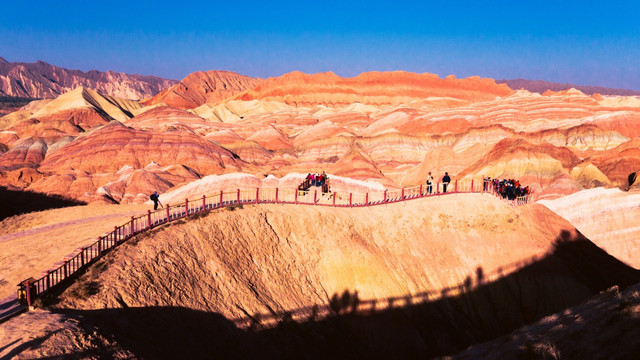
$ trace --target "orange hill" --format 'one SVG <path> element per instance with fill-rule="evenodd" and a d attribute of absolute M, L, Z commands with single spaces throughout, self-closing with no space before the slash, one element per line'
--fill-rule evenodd
<path fill-rule="evenodd" d="M 161 92 L 155 96 L 143 102 L 144 105 L 152 105 L 160 103 L 165 103 L 171 106 L 183 109 L 191 109 L 207 103 L 215 103 L 220 102 L 230 97 L 247 89 L 252 88 L 258 84 L 259 80 L 245 76 L 229 71 L 213 71 L 201 71 L 190 74 L 177 84 Z"/>
<path fill-rule="evenodd" d="M 396 105 L 413 101 L 424 101 L 429 98 L 451 98 L 452 103 L 462 100 L 466 102 L 485 101 L 510 94 L 512 90 L 504 84 L 498 85 L 491 79 L 476 77 L 471 77 L 464 79 L 457 79 L 453 76 L 449 76 L 443 79 L 434 74 L 421 74 L 398 71 L 393 72 L 367 72 L 352 78 L 343 78 L 331 72 L 312 74 L 305 74 L 301 72 L 292 72 L 279 77 L 267 79 L 254 88 L 236 97 L 241 100 L 252 100 L 256 99 L 278 101 L 284 102 L 291 105 L 302 106 L 324 105 L 331 106 L 345 106 L 356 102 L 373 105 Z"/>

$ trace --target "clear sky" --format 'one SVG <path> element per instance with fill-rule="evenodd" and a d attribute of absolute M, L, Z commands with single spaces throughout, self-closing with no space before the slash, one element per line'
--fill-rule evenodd
<path fill-rule="evenodd" d="M 63 67 L 84 70 L 111 70 L 180 79 L 193 71 L 214 69 L 229 70 L 255 77 L 278 76 L 296 69 L 308 73 L 332 71 L 342 76 L 353 76 L 366 71 L 404 70 L 462 77 L 476 75 L 498 79 L 522 78 L 640 90 L 640 1 L 565 1 L 561 0 L 459 1 L 270 1 L 153 1 L 25 1 L 3 0 L 0 6 L 0 55 L 9 61 L 31 62 L 41 60 Z"/>

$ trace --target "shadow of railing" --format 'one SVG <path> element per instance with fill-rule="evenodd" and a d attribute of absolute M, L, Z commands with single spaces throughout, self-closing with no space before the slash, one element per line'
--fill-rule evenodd
<path fill-rule="evenodd" d="M 379 311 L 423 303 L 436 301 L 444 298 L 457 296 L 465 292 L 472 291 L 476 288 L 490 282 L 496 281 L 516 271 L 532 264 L 551 254 L 550 252 L 545 254 L 533 256 L 499 267 L 490 274 L 486 274 L 482 267 L 477 267 L 474 273 L 467 276 L 464 282 L 457 285 L 444 287 L 440 289 L 374 299 L 361 299 L 356 289 L 351 293 L 347 288 L 341 293 L 334 293 L 325 304 L 317 304 L 310 306 L 296 308 L 280 312 L 275 312 L 271 308 L 268 312 L 249 314 L 243 309 L 238 308 L 247 315 L 232 320 L 236 326 L 241 328 L 260 329 L 270 328 L 287 321 L 316 321 L 333 316 L 347 314 L 371 314 Z"/>
<path fill-rule="evenodd" d="M 553 313 L 585 301 L 599 292 L 613 286 L 625 287 L 640 282 L 640 271 L 630 268 L 609 255 L 578 233 L 573 236 L 564 231 L 556 240 L 552 251 L 540 258 L 528 261 L 520 268 L 494 280 L 478 269 L 474 278 L 450 290 L 443 289 L 437 298 L 420 294 L 382 299 L 360 300 L 355 290 L 331 297 L 326 304 L 305 308 L 312 316 L 296 318 L 293 311 L 278 312 L 276 326 L 266 326 L 263 321 L 238 327 L 238 320 L 245 321 L 254 317 L 231 320 L 217 313 L 174 307 L 152 307 L 91 310 L 52 309 L 75 319 L 86 328 L 97 329 L 106 337 L 112 339 L 137 357 L 158 358 L 208 358 L 213 357 L 247 359 L 340 359 L 344 358 L 403 359 L 428 358 L 455 353 L 477 343 L 496 338 Z M 320 317 L 321 308 L 330 313 Z"/>

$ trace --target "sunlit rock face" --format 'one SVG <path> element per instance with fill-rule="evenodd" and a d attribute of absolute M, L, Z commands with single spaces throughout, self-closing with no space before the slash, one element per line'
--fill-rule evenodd
<path fill-rule="evenodd" d="M 102 72 L 93 70 L 86 72 L 62 68 L 40 61 L 33 63 L 8 62 L 0 57 L 0 95 L 30 98 L 54 98 L 64 93 L 79 87 L 89 88 L 111 96 L 128 99 L 142 99 L 150 97 L 178 82 L 174 80 L 169 80 L 153 76 L 145 76 L 136 74 L 132 75 L 110 71 Z"/>
<path fill-rule="evenodd" d="M 144 105 L 152 105 L 160 103 L 165 103 L 171 106 L 183 109 L 190 109 L 198 107 L 204 104 L 219 102 L 235 94 L 254 87 L 260 81 L 255 79 L 232 72 L 228 71 L 203 71 L 193 73 L 189 75 L 179 83 L 163 91 L 152 98 L 144 101 Z"/>
<path fill-rule="evenodd" d="M 618 189 L 607 189 L 599 187 L 580 191 L 568 196 L 550 201 L 539 201 L 544 205 L 567 220 L 586 236 L 609 253 L 619 259 L 636 268 L 640 268 L 640 215 L 640 191 L 625 192 Z"/>
<path fill-rule="evenodd" d="M 278 101 L 297 106 L 307 106 L 324 105 L 332 107 L 343 107 L 357 102 L 369 105 L 377 106 L 407 104 L 416 101 L 428 104 L 430 98 L 450 98 L 451 103 L 456 104 L 472 101 L 487 100 L 506 95 L 511 91 L 506 85 L 498 85 L 493 80 L 476 77 L 464 79 L 457 79 L 453 76 L 442 79 L 433 74 L 419 74 L 398 71 L 394 72 L 367 72 L 353 78 L 342 78 L 331 72 L 310 75 L 299 72 L 293 72 L 280 77 L 267 79 L 254 88 L 236 98 L 240 100 L 252 100 L 257 99 Z"/>
<path fill-rule="evenodd" d="M 25 188 L 31 183 L 30 178 L 38 179 L 40 188 L 56 189 L 45 185 L 48 176 L 92 177 L 93 188 L 86 182 L 77 189 L 87 189 L 85 197 L 93 198 L 99 189 L 106 197 L 136 200 L 144 196 L 122 194 L 123 183 L 115 173 L 127 165 L 138 171 L 153 162 L 164 168 L 190 168 L 198 177 L 240 171 L 263 178 L 270 174 L 282 179 L 290 173 L 327 172 L 359 180 L 374 180 L 389 188 L 424 184 L 429 170 L 438 180 L 447 172 L 456 180 L 480 179 L 484 176 L 519 180 L 533 189 L 537 199 L 551 199 L 596 186 L 626 186 L 629 174 L 640 169 L 640 132 L 640 100 L 634 97 L 588 96 L 574 89 L 539 94 L 521 90 L 513 91 L 488 79 L 473 78 L 459 79 L 401 72 L 365 73 L 353 78 L 342 78 L 332 73 L 312 74 L 293 73 L 260 81 L 229 72 L 210 71 L 191 74 L 179 84 L 145 103 L 110 97 L 88 89 L 77 89 L 55 99 L 34 102 L 0 119 L 0 183 Z M 155 182 L 149 177 L 130 177 L 126 187 L 143 191 L 143 184 L 169 190 L 190 178 L 173 179 L 150 170 L 162 179 Z M 19 174 L 26 169 L 33 175 L 22 179 Z"/>

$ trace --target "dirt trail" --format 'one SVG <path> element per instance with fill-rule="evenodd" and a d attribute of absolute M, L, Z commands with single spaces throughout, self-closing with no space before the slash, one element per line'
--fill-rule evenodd
<path fill-rule="evenodd" d="M 92 205 L 50 210 L 22 215 L 3 220 L 0 224 L 2 228 L 0 239 L 0 298 L 4 298 L 15 293 L 17 283 L 28 277 L 35 277 L 78 247 L 87 245 L 103 234 L 112 230 L 114 226 L 122 224 L 129 220 L 131 216 L 141 214 L 147 209 L 149 205 Z"/>
<path fill-rule="evenodd" d="M 39 235 L 43 233 L 62 228 L 74 226 L 91 222 L 101 222 L 109 219 L 120 218 L 124 216 L 133 216 L 141 214 L 139 211 L 133 211 L 124 213 L 98 216 L 87 218 L 68 221 L 44 226 L 28 230 L 18 232 L 6 235 L 0 236 L 0 243 L 17 239 L 21 237 Z"/>

